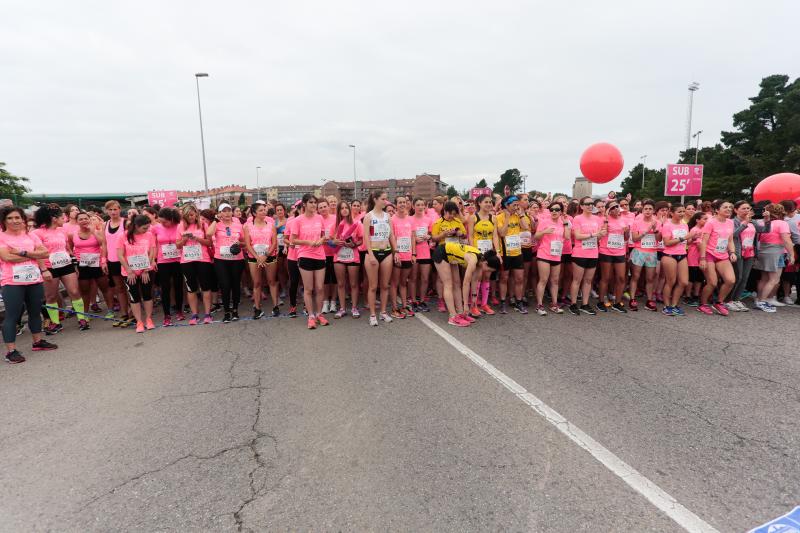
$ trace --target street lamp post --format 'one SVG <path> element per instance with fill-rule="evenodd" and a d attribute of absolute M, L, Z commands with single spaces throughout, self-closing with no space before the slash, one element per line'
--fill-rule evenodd
<path fill-rule="evenodd" d="M 687 120 L 685 145 L 687 150 L 690 148 L 690 142 L 691 128 L 693 108 L 693 98 L 694 92 L 698 91 L 700 86 L 698 82 L 693 82 L 688 85 L 689 96 L 688 107 Z"/>
<path fill-rule="evenodd" d="M 260 200 L 260 194 L 259 175 L 259 171 L 261 168 L 261 166 L 256 166 L 256 185 L 257 183 L 256 192 L 256 200 Z"/>
<path fill-rule="evenodd" d="M 645 172 L 646 160 L 648 156 L 646 154 L 642 156 L 641 155 L 640 159 L 642 162 L 642 183 L 641 187 L 642 191 L 644 189 L 645 181 Z"/>
<path fill-rule="evenodd" d="M 527 186 L 526 184 L 528 175 L 527 174 L 523 174 L 519 177 L 521 177 L 523 181 L 523 193 L 527 193 Z"/>
<path fill-rule="evenodd" d="M 699 130 L 694 134 L 693 133 L 692 138 L 696 138 L 696 145 L 695 162 L 695 166 L 698 162 L 699 151 L 700 137 L 701 133 L 702 134 L 703 130 Z"/>
<path fill-rule="evenodd" d="M 350 143 L 349 147 L 353 149 L 353 170 L 354 192 L 354 200 L 359 200 L 359 195 L 357 178 L 356 169 L 356 145 Z"/>
<path fill-rule="evenodd" d="M 208 73 L 195 73 L 196 80 L 199 118 L 200 123 L 201 143 L 204 177 L 204 183 L 206 195 L 209 198 L 209 191 L 207 175 L 207 169 L 204 142 L 204 138 L 202 116 L 201 105 L 200 101 L 199 80 L 200 77 L 208 77 Z"/>

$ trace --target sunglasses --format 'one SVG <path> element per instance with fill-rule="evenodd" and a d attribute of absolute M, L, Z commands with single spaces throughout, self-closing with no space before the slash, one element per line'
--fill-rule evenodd
<path fill-rule="evenodd" d="M 618 209 L 621 206 L 617 205 L 610 205 L 612 206 L 608 206 L 608 210 Z"/>
<path fill-rule="evenodd" d="M 595 204 L 592 203 L 584 203 L 580 205 L 585 206 L 591 207 Z"/>
<path fill-rule="evenodd" d="M 552 212 L 561 212 L 561 208 L 550 208 L 549 211 Z"/>

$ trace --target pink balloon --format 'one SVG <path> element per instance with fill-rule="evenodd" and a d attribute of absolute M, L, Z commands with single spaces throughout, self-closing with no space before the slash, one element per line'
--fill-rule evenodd
<path fill-rule="evenodd" d="M 784 200 L 794 200 L 800 196 L 800 175 L 792 173 L 779 173 L 767 177 L 757 184 L 753 191 L 753 199 L 756 203 L 764 201 L 777 202 Z"/>
<path fill-rule="evenodd" d="M 619 149 L 612 144 L 601 142 L 589 146 L 582 154 L 580 160 L 580 168 L 583 175 L 591 182 L 600 184 L 609 182 L 617 177 L 623 169 L 624 163 L 623 157 Z"/>

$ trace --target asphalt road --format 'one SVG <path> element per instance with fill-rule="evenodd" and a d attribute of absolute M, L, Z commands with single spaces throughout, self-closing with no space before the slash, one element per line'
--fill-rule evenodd
<path fill-rule="evenodd" d="M 684 531 L 683 527 L 567 435 L 440 335 L 420 319 L 410 319 L 369 329 L 365 318 L 332 320 L 332 326 L 308 332 L 302 319 L 279 319 L 163 329 L 139 335 L 94 322 L 92 331 L 79 334 L 73 321 L 55 338 L 62 347 L 57 352 L 31 354 L 27 334 L 19 339 L 28 363 L 0 367 L 0 398 L 5 406 L 0 427 L 0 530 L 5 531 L 249 531 L 317 530 L 482 531 Z M 705 523 L 722 532 L 748 530 L 800 504 L 800 335 L 797 327 L 800 309 L 783 309 L 772 315 L 755 312 L 723 318 L 692 315 L 682 320 L 648 312 L 590 317 L 517 315 L 485 318 L 469 329 L 446 326 L 444 316 L 434 312 L 426 317 L 627 464 Z"/>

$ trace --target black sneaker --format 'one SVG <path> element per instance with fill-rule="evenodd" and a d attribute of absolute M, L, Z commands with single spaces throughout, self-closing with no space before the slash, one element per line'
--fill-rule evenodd
<path fill-rule="evenodd" d="M 22 334 L 24 330 L 25 326 L 26 325 L 22 323 L 18 323 L 16 326 L 16 336 L 18 336 Z"/>
<path fill-rule="evenodd" d="M 578 308 L 577 304 L 571 304 L 568 308 L 569 312 L 574 315 L 579 315 L 580 313 L 579 306 Z"/>
<path fill-rule="evenodd" d="M 63 325 L 59 323 L 60 324 L 51 324 L 49 327 L 45 328 L 45 334 L 49 336 L 54 335 L 62 331 L 63 329 Z"/>
<path fill-rule="evenodd" d="M 84 319 L 80 319 L 82 320 L 79 320 L 79 330 L 81 331 L 85 331 L 90 329 L 90 326 L 88 321 Z"/>
<path fill-rule="evenodd" d="M 280 315 L 280 311 L 279 306 L 274 306 L 272 310 L 272 317 L 279 317 Z"/>
<path fill-rule="evenodd" d="M 224 315 L 222 322 L 225 323 L 230 323 L 232 320 L 231 313 L 227 312 Z"/>
<path fill-rule="evenodd" d="M 292 306 L 294 307 L 290 307 L 290 309 L 288 313 L 288 316 L 291 318 L 296 318 L 297 316 L 296 306 Z"/>
<path fill-rule="evenodd" d="M 45 351 L 54 350 L 58 348 L 58 346 L 43 339 L 42 339 L 37 342 L 33 343 L 32 348 L 33 351 Z"/>
<path fill-rule="evenodd" d="M 234 321 L 238 321 L 240 317 L 239 318 L 238 310 L 234 310 L 231 312 L 232 320 Z"/>
<path fill-rule="evenodd" d="M 252 320 L 257 320 L 263 317 L 264 315 L 263 311 L 260 309 L 256 308 L 255 307 L 253 311 L 253 315 Z"/>
<path fill-rule="evenodd" d="M 610 303 L 609 305 L 599 302 L 597 302 L 596 306 L 597 310 L 605 313 L 609 312 L 607 307 L 611 307 Z"/>
<path fill-rule="evenodd" d="M 611 307 L 614 311 L 625 314 L 627 311 L 624 306 L 621 302 L 614 303 Z"/>
<path fill-rule="evenodd" d="M 590 307 L 592 306 L 587 305 L 583 305 L 580 307 L 580 311 L 589 315 L 595 315 L 597 314 L 595 310 Z"/>
<path fill-rule="evenodd" d="M 5 359 L 8 363 L 13 364 L 17 364 L 25 362 L 26 360 L 16 349 L 6 354 Z"/>
<path fill-rule="evenodd" d="M 216 303 L 212 304 L 210 312 L 213 313 L 214 313 L 222 309 L 222 305 L 219 303 Z"/>

